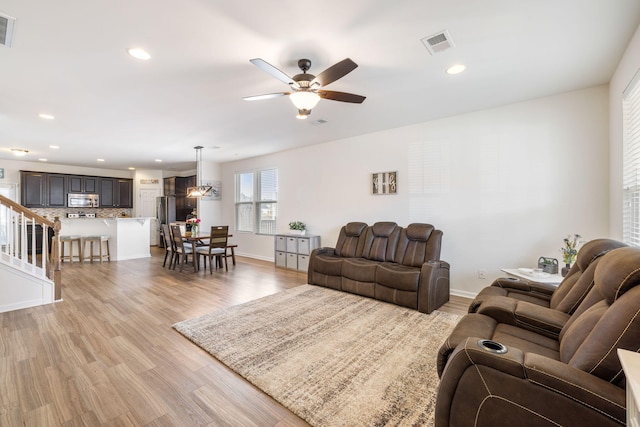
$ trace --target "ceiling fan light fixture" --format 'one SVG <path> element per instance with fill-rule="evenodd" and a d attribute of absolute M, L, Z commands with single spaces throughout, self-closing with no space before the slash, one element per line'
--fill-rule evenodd
<path fill-rule="evenodd" d="M 298 110 L 311 110 L 319 103 L 320 97 L 317 93 L 309 91 L 299 91 L 290 94 L 289 96 L 292 102 Z"/>
<path fill-rule="evenodd" d="M 307 119 L 311 112 L 310 110 L 304 109 L 299 109 L 298 111 L 298 115 L 295 117 L 298 119 L 303 120 Z"/>

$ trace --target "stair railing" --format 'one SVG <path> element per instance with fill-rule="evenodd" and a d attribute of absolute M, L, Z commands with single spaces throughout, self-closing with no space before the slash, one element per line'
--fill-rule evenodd
<path fill-rule="evenodd" d="M 46 277 L 54 283 L 54 300 L 61 300 L 61 293 L 60 231 L 61 223 L 58 216 L 53 221 L 45 218 L 11 200 L 4 196 L 0 195 L 0 262 L 8 264 L 29 274 L 40 277 Z"/>

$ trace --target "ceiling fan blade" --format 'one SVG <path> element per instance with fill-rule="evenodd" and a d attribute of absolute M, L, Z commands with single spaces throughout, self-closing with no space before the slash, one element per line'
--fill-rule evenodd
<path fill-rule="evenodd" d="M 341 78 L 359 66 L 355 62 L 348 58 L 346 58 L 323 71 L 310 82 L 310 87 L 314 84 L 320 84 L 320 86 L 324 86 L 329 84 Z"/>
<path fill-rule="evenodd" d="M 321 98 L 331 100 L 344 102 L 355 103 L 361 103 L 367 98 L 364 96 L 342 92 L 319 90 L 321 91 L 316 91 Z"/>
<path fill-rule="evenodd" d="M 282 96 L 290 95 L 290 93 L 288 92 L 281 92 L 279 93 L 274 93 L 259 95 L 244 97 L 242 99 L 247 101 L 251 101 L 267 99 L 274 98 Z"/>
<path fill-rule="evenodd" d="M 260 58 L 255 58 L 250 60 L 251 64 L 252 63 L 265 72 L 271 75 L 281 81 L 287 84 L 293 84 L 294 86 L 298 86 L 297 82 L 296 82 L 289 76 L 282 71 Z"/>

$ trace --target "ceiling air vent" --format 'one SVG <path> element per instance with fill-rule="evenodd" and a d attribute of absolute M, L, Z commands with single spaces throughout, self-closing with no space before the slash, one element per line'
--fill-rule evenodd
<path fill-rule="evenodd" d="M 455 46 L 452 39 L 447 30 L 445 30 L 438 33 L 426 37 L 421 40 L 431 55 L 442 52 L 446 50 Z"/>
<path fill-rule="evenodd" d="M 0 14 L 0 45 L 3 45 L 7 47 L 11 47 L 12 40 L 15 21 L 15 18 L 11 17 L 7 15 Z"/>

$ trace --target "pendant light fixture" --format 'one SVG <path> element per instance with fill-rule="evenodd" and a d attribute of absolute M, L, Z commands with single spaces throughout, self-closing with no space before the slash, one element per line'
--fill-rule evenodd
<path fill-rule="evenodd" d="M 196 150 L 196 187 L 187 187 L 187 197 L 193 198 L 197 198 L 202 197 L 207 195 L 211 192 L 212 186 L 201 185 L 202 173 L 202 156 L 201 151 L 203 147 L 201 146 L 197 146 L 193 148 Z"/>

